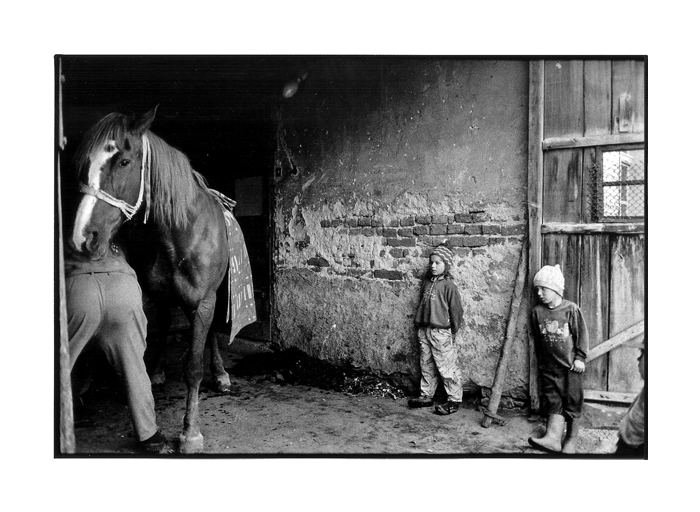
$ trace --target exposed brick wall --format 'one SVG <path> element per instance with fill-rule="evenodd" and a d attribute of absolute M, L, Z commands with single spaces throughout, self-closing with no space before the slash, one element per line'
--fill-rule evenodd
<path fill-rule="evenodd" d="M 452 214 L 402 216 L 398 218 L 374 217 L 367 216 L 324 219 L 320 221 L 321 228 L 352 236 L 363 237 L 382 237 L 382 242 L 386 249 L 380 253 L 380 257 L 392 259 L 399 263 L 410 263 L 410 257 L 428 258 L 434 247 L 444 242 L 451 247 L 456 255 L 463 258 L 483 247 L 521 240 L 527 228 L 518 215 L 508 221 L 492 220 L 485 211 L 473 211 Z M 342 268 L 326 269 L 330 273 L 355 277 L 395 280 L 416 275 L 412 270 L 408 274 L 396 271 L 372 270 L 372 264 L 363 268 L 354 261 L 354 255 L 334 255 L 334 261 Z M 306 264 L 311 267 L 330 267 L 328 261 L 319 256 L 307 259 Z"/>

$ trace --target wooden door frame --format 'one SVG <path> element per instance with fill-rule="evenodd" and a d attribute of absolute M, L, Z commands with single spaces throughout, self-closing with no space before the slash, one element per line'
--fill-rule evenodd
<path fill-rule="evenodd" d="M 529 240 L 528 277 L 527 283 L 533 283 L 534 273 L 538 270 L 541 261 L 542 247 L 541 232 L 543 217 L 542 203 L 543 199 L 543 148 L 542 143 L 544 135 L 544 60 L 532 60 L 529 64 L 528 153 L 528 193 L 527 197 L 528 211 L 528 236 Z M 528 328 L 529 376 L 530 409 L 534 412 L 540 409 L 537 362 L 533 332 Z M 526 286 L 531 292 L 525 295 L 531 306 L 536 299 L 531 286 Z"/>
<path fill-rule="evenodd" d="M 56 117 L 55 144 L 55 224 L 55 242 L 56 246 L 55 265 L 56 292 L 58 296 L 56 303 L 56 312 L 58 325 L 55 355 L 55 385 L 58 389 L 57 398 L 55 405 L 57 409 L 56 414 L 59 430 L 59 437 L 55 449 L 57 455 L 66 454 L 71 454 L 75 452 L 75 439 L 73 417 L 73 405 L 70 375 L 70 359 L 68 341 L 63 245 L 63 235 L 61 193 L 61 152 L 65 149 L 66 141 L 63 129 L 62 86 L 64 80 L 60 55 L 55 58 L 56 87 L 55 112 Z"/>

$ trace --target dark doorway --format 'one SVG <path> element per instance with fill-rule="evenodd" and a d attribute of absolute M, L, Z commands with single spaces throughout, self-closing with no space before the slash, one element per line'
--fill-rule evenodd
<path fill-rule="evenodd" d="M 64 132 L 67 138 L 62 176 L 65 229 L 71 229 L 70 220 L 74 210 L 70 205 L 77 204 L 76 183 L 72 171 L 72 156 L 86 130 L 107 113 L 140 114 L 158 105 L 158 113 L 151 130 L 188 156 L 194 168 L 205 176 L 210 186 L 237 200 L 236 215 L 245 237 L 252 267 L 258 322 L 245 328 L 239 336 L 260 340 L 270 341 L 271 253 L 270 202 L 275 143 L 274 111 L 280 100 L 283 85 L 297 69 L 293 59 L 273 57 L 159 56 L 62 56 Z M 176 316 L 173 323 L 174 329 L 186 321 Z"/>

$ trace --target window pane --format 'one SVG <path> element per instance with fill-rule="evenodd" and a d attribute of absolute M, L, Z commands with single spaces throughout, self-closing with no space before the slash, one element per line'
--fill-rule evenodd
<path fill-rule="evenodd" d="M 615 151 L 613 152 L 607 152 L 603 153 L 603 182 L 620 181 L 620 152 Z"/>
<path fill-rule="evenodd" d="M 629 166 L 627 170 L 628 174 L 627 175 L 626 180 L 645 180 L 644 150 L 639 150 L 628 150 L 624 152 L 621 152 L 623 158 L 627 158 L 629 162 Z"/>
<path fill-rule="evenodd" d="M 604 211 L 603 215 L 606 217 L 620 217 L 620 191 L 621 187 L 617 186 L 609 186 L 603 188 L 604 194 Z"/>
<path fill-rule="evenodd" d="M 644 164 L 644 149 L 638 149 L 634 150 L 610 151 L 603 152 L 603 182 L 612 182 L 636 180 L 641 180 L 645 179 Z"/>
<path fill-rule="evenodd" d="M 604 200 L 604 217 L 617 217 L 621 218 L 632 217 L 644 217 L 644 185 L 624 185 L 622 186 L 606 186 L 603 188 Z"/>
<path fill-rule="evenodd" d="M 644 185 L 631 185 L 626 187 L 627 201 L 627 216 L 634 217 L 640 217 L 644 216 Z"/>

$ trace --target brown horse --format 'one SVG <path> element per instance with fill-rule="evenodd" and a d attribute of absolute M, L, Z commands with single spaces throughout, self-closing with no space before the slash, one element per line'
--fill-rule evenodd
<path fill-rule="evenodd" d="M 221 391 L 230 389 L 230 379 L 224 368 L 216 338 L 209 333 L 214 315 L 218 289 L 228 287 L 227 321 L 231 322 L 230 341 L 242 326 L 255 321 L 255 315 L 250 268 L 242 233 L 230 210 L 235 203 L 207 186 L 202 176 L 193 170 L 186 156 L 149 131 L 156 114 L 154 109 L 134 120 L 116 112 L 105 116 L 87 132 L 76 155 L 83 195 L 77 211 L 71 242 L 75 248 L 98 260 L 103 256 L 125 220 L 138 224 L 138 243 L 126 242 L 126 253 L 139 278 L 139 282 L 156 309 L 157 345 L 163 348 L 170 321 L 170 306 L 175 303 L 182 308 L 191 325 L 191 338 L 184 371 L 188 391 L 180 451 L 184 453 L 195 453 L 203 450 L 203 437 L 199 426 L 198 395 L 203 373 L 203 354 L 207 339 L 211 350 L 211 370 Z M 153 377 L 154 382 L 162 378 L 163 367 L 159 365 Z"/>

